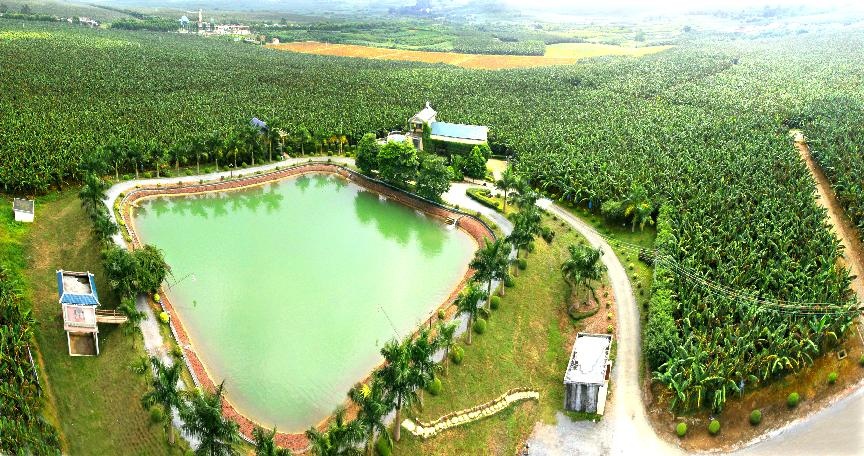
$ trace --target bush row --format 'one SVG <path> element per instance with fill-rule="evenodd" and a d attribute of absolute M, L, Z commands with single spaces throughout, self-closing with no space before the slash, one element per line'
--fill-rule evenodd
<path fill-rule="evenodd" d="M 644 330 L 645 354 L 651 368 L 656 369 L 668 360 L 672 350 L 680 343 L 680 338 L 675 321 L 674 314 L 678 306 L 673 290 L 673 274 L 661 261 L 655 265 L 652 295 L 648 309 L 648 320 Z M 676 250 L 676 241 L 672 231 L 672 216 L 673 208 L 665 203 L 660 209 L 657 219 L 657 234 L 655 242 L 655 249 L 662 255 Z"/>
<path fill-rule="evenodd" d="M 500 204 L 492 198 L 491 191 L 485 188 L 470 188 L 466 190 L 466 195 L 472 199 L 485 206 L 500 212 L 503 210 Z"/>

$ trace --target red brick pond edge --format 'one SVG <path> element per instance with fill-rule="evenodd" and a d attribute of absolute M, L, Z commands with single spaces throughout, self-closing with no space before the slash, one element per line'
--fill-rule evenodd
<path fill-rule="evenodd" d="M 138 201 L 150 198 L 202 194 L 257 186 L 304 174 L 315 173 L 336 174 L 362 187 L 436 218 L 451 222 L 468 234 L 481 246 L 485 239 L 495 239 L 492 230 L 482 221 L 473 215 L 440 205 L 363 175 L 343 166 L 335 164 L 310 162 L 279 169 L 275 171 L 247 176 L 240 175 L 237 179 L 204 182 L 191 177 L 189 182 L 167 185 L 141 186 L 121 195 L 117 208 L 125 239 L 130 248 L 139 248 L 143 245 L 135 231 L 132 216 L 132 209 Z M 215 391 L 217 385 L 208 372 L 193 346 L 191 340 L 166 293 L 161 288 L 160 293 L 162 310 L 171 316 L 169 324 L 173 335 L 181 349 L 186 364 L 196 385 L 203 390 Z M 444 302 L 430 313 L 414 335 L 424 326 L 432 327 L 440 310 L 444 310 L 447 320 L 457 314 L 453 303 L 475 271 L 467 269 L 462 279 Z M 238 424 L 241 435 L 248 441 L 252 441 L 252 431 L 258 424 L 237 411 L 226 398 L 223 402 L 223 414 Z M 309 443 L 304 433 L 290 433 L 278 432 L 275 437 L 276 444 L 296 452 L 306 452 L 309 448 Z M 330 418 L 327 418 L 315 427 L 323 430 Z M 368 381 L 371 374 L 361 381 Z"/>

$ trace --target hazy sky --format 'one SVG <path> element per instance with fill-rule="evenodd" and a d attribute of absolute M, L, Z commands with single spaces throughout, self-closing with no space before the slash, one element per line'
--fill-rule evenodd
<path fill-rule="evenodd" d="M 604 0 L 600 2 L 593 0 L 499 0 L 503 3 L 525 9 L 544 9 L 548 8 L 565 9 L 577 11 L 581 8 L 590 9 L 602 8 L 607 9 L 662 10 L 672 10 L 680 12 L 710 9 L 740 9 L 750 7 L 760 7 L 766 5 L 788 7 L 802 5 L 821 7 L 855 3 L 849 0 L 745 0 Z"/>

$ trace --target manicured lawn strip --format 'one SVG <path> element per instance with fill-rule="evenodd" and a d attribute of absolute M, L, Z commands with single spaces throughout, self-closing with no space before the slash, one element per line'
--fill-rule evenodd
<path fill-rule="evenodd" d="M 425 393 L 425 406 L 422 411 L 417 408 L 412 414 L 428 421 L 450 412 L 467 408 L 491 400 L 511 388 L 522 386 L 540 390 L 540 402 L 526 401 L 486 419 L 449 430 L 424 442 L 405 432 L 402 440 L 395 448 L 397 454 L 512 454 L 530 433 L 537 421 L 552 423 L 563 405 L 563 378 L 573 341 L 581 323 L 574 326 L 567 315 L 565 300 L 569 290 L 561 275 L 560 266 L 567 256 L 567 244 L 577 244 L 582 238 L 574 231 L 555 226 L 558 234 L 551 246 L 541 239 L 535 240 L 536 250 L 527 256 L 528 266 L 515 280 L 517 286 L 507 289 L 499 310 L 493 311 L 487 330 L 483 335 L 475 335 L 471 346 L 465 346 L 465 357 L 461 365 L 450 365 L 448 375 L 442 376 L 443 390 L 437 398 Z M 551 225 L 550 217 L 544 217 L 545 225 Z"/>
<path fill-rule="evenodd" d="M 149 455 L 182 454 L 182 449 L 168 447 L 164 429 L 159 425 L 151 425 L 148 413 L 140 406 L 140 398 L 146 389 L 146 379 L 133 373 L 129 367 L 144 354 L 141 336 L 129 337 L 118 326 L 100 325 L 100 356 L 70 358 L 57 297 L 55 269 L 62 269 L 93 272 L 96 276 L 100 301 L 104 308 L 114 308 L 118 303 L 106 281 L 102 267 L 99 248 L 91 234 L 90 221 L 82 210 L 75 189 L 58 194 L 55 198 L 37 202 L 36 221 L 23 242 L 29 264 L 25 274 L 36 318 L 40 325 L 37 340 L 44 363 L 47 381 L 42 381 L 52 393 L 69 454 L 79 455 L 132 454 Z"/>

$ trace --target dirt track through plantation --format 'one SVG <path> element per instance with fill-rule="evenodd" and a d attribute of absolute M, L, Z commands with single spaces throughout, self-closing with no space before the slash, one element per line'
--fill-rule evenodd
<path fill-rule="evenodd" d="M 854 277 L 852 284 L 852 290 L 857 294 L 859 302 L 864 302 L 864 249 L 857 231 L 846 216 L 842 207 L 836 197 L 825 174 L 814 160 L 802 134 L 796 132 L 795 143 L 816 184 L 817 198 L 817 203 L 827 209 L 829 226 L 840 240 L 844 248 L 843 256 L 845 265 L 849 268 L 851 273 Z M 858 334 L 861 336 L 860 317 Z"/>

